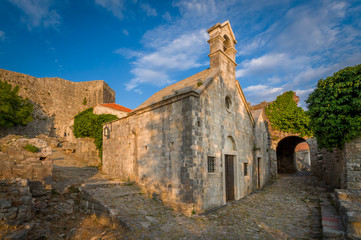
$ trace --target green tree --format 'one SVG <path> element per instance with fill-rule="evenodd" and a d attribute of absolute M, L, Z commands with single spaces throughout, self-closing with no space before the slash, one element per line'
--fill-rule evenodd
<path fill-rule="evenodd" d="M 4 81 L 0 80 L 0 127 L 11 127 L 15 125 L 25 125 L 33 120 L 32 116 L 33 106 L 28 99 L 24 99 L 18 95 L 19 87 L 17 86 L 13 88 L 10 84 Z"/>
<path fill-rule="evenodd" d="M 293 133 L 294 134 L 300 134 L 300 137 L 308 136 L 312 136 L 312 131 L 310 130 L 309 123 L 310 120 L 306 113 L 302 108 L 297 106 L 297 103 L 293 99 L 294 93 L 293 91 L 289 91 L 278 96 L 276 100 L 268 105 L 265 110 L 267 116 L 271 123 L 272 128 L 276 130 Z"/>
<path fill-rule="evenodd" d="M 309 113 L 311 120 L 311 126 L 320 148 L 325 148 L 329 150 L 335 147 L 342 149 L 345 143 L 361 136 L 361 64 L 353 67 L 347 67 L 333 74 L 333 76 L 322 79 L 319 80 L 316 88 L 310 95 L 306 102 L 308 105 Z"/>
<path fill-rule="evenodd" d="M 118 117 L 114 115 L 110 114 L 103 114 L 97 115 L 93 113 L 93 108 L 89 108 L 81 112 L 75 116 L 74 121 L 73 134 L 74 132 L 75 137 L 79 138 L 84 137 L 89 137 L 94 138 L 94 143 L 99 152 L 100 157 L 102 157 L 102 147 L 103 133 L 103 129 L 102 125 L 107 122 L 112 121 L 118 119 Z"/>

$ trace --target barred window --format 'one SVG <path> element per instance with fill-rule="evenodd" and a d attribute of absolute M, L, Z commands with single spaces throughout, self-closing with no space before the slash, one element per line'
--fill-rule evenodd
<path fill-rule="evenodd" d="M 247 176 L 248 174 L 248 163 L 244 163 L 244 176 Z"/>
<path fill-rule="evenodd" d="M 215 157 L 208 156 L 208 172 L 215 172 Z"/>

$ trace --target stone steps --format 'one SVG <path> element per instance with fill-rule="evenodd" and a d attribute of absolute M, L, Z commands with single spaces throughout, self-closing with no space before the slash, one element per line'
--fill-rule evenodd
<path fill-rule="evenodd" d="M 332 200 L 326 197 L 322 197 L 324 198 L 320 198 L 321 213 L 322 223 L 322 233 L 323 239 L 331 240 L 332 239 L 344 239 L 344 232 L 341 219 L 333 204 Z"/>
<path fill-rule="evenodd" d="M 351 189 L 336 189 L 334 195 L 336 206 L 341 216 L 341 220 L 345 229 L 346 233 L 346 237 L 350 239 L 361 239 L 361 190 Z"/>

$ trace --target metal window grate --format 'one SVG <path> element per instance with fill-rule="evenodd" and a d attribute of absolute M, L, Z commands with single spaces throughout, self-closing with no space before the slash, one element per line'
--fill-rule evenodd
<path fill-rule="evenodd" d="M 248 174 L 248 163 L 244 163 L 244 176 L 247 176 Z"/>
<path fill-rule="evenodd" d="M 215 157 L 208 156 L 208 172 L 215 172 Z"/>

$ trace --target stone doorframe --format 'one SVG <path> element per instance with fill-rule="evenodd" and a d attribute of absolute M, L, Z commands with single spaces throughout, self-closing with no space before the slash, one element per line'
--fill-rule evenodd
<path fill-rule="evenodd" d="M 238 153 L 237 151 L 227 150 L 223 149 L 222 152 L 222 176 L 223 196 L 223 204 L 226 204 L 226 178 L 225 159 L 225 155 L 230 155 L 234 156 L 234 195 L 235 195 L 234 199 L 236 200 L 240 198 L 240 190 L 239 192 L 240 186 L 240 175 L 239 170 L 240 166 L 239 162 Z"/>

